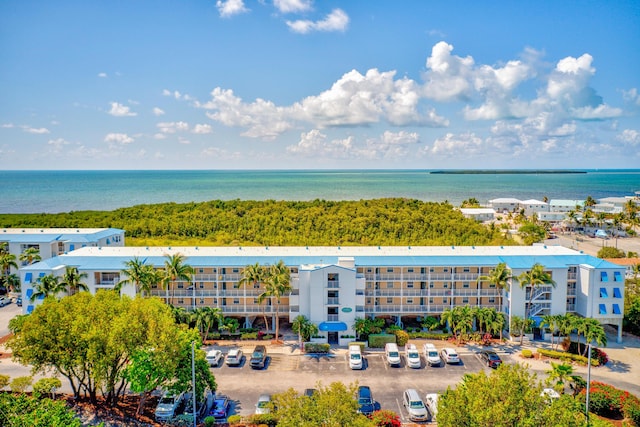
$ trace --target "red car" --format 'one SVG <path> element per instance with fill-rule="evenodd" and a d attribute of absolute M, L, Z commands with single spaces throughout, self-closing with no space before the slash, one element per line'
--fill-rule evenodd
<path fill-rule="evenodd" d="M 499 367 L 502 363 L 502 361 L 498 354 L 493 351 L 482 351 L 480 354 L 480 358 L 485 362 L 486 362 L 488 367 L 494 368 L 494 369 Z"/>

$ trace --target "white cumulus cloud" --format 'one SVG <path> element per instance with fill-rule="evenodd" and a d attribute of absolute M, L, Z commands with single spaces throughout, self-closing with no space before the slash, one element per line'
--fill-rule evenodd
<path fill-rule="evenodd" d="M 636 146 L 640 146 L 640 131 L 633 129 L 626 129 L 616 136 L 616 139 L 622 142 L 627 145 Z"/>
<path fill-rule="evenodd" d="M 103 72 L 101 72 L 96 75 L 101 78 L 106 78 L 108 77 L 107 73 Z"/>
<path fill-rule="evenodd" d="M 124 133 L 110 133 L 105 136 L 104 141 L 105 142 L 123 144 L 123 145 L 132 143 L 134 140 L 133 138 Z"/>
<path fill-rule="evenodd" d="M 226 18 L 250 11 L 245 7 L 243 0 L 219 0 L 215 3 L 221 17 Z"/>
<path fill-rule="evenodd" d="M 186 132 L 190 129 L 188 123 L 181 121 L 177 122 L 161 122 L 156 125 L 162 133 L 167 134 L 173 134 L 179 132 Z"/>
<path fill-rule="evenodd" d="M 25 132 L 35 134 L 48 134 L 51 132 L 46 128 L 35 128 L 25 125 L 21 126 L 21 127 L 24 131 Z"/>
<path fill-rule="evenodd" d="M 63 147 L 70 144 L 70 143 L 62 138 L 58 138 L 54 140 L 53 139 L 48 141 L 47 143 L 50 147 L 51 145 L 51 150 L 52 152 L 57 153 L 61 152 Z"/>
<path fill-rule="evenodd" d="M 477 155 L 482 154 L 483 150 L 483 140 L 472 132 L 459 134 L 448 133 L 443 137 L 436 139 L 431 149 L 431 153 L 438 155 L 457 157 L 471 157 Z"/>
<path fill-rule="evenodd" d="M 284 13 L 296 13 L 303 12 L 311 10 L 312 6 L 312 0 L 274 0 L 274 6 L 279 12 Z"/>
<path fill-rule="evenodd" d="M 118 117 L 135 116 L 137 115 L 137 113 L 130 111 L 130 107 L 124 105 L 116 102 L 111 102 L 111 108 L 108 114 Z"/>
<path fill-rule="evenodd" d="M 637 88 L 631 88 L 630 90 L 626 91 L 622 90 L 623 98 L 623 99 L 632 103 L 636 105 L 640 106 L 640 94 Z"/>
<path fill-rule="evenodd" d="M 153 110 L 153 114 L 156 116 L 160 116 L 165 114 L 165 111 L 157 107 L 154 107 Z"/>
<path fill-rule="evenodd" d="M 197 134 L 209 134 L 213 132 L 211 125 L 207 124 L 196 124 L 193 128 L 192 133 Z"/>
<path fill-rule="evenodd" d="M 304 20 L 287 21 L 286 23 L 293 32 L 304 34 L 316 31 L 329 32 L 339 31 L 342 32 L 346 30 L 350 20 L 348 15 L 342 9 L 335 9 L 323 19 L 318 21 Z"/>

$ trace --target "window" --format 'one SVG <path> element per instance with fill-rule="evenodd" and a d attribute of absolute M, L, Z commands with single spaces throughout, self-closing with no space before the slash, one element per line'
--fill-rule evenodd
<path fill-rule="evenodd" d="M 618 304 L 613 304 L 613 314 L 617 314 L 620 315 L 621 313 L 621 312 L 620 308 Z"/>
<path fill-rule="evenodd" d="M 184 304 L 184 300 L 182 299 L 178 299 L 178 304 Z"/>
<path fill-rule="evenodd" d="M 387 304 L 392 304 L 393 302 L 393 298 L 387 298 L 386 300 Z"/>
<path fill-rule="evenodd" d="M 239 298 L 234 298 L 233 303 L 234 304 L 239 304 Z"/>
<path fill-rule="evenodd" d="M 600 278 L 602 282 L 608 282 L 608 276 L 607 272 L 603 271 L 602 271 L 600 275 L 601 276 Z"/>
<path fill-rule="evenodd" d="M 393 288 L 393 282 L 387 282 L 387 288 Z"/>
<path fill-rule="evenodd" d="M 199 283 L 199 288 L 202 289 L 204 288 L 204 283 L 202 282 Z"/>
<path fill-rule="evenodd" d="M 470 272 L 470 268 L 466 267 L 464 269 L 463 267 L 463 271 L 464 273 L 468 273 Z"/>
<path fill-rule="evenodd" d="M 434 284 L 432 283 L 430 283 L 429 286 L 429 288 L 434 288 Z"/>
<path fill-rule="evenodd" d="M 600 290 L 600 297 L 603 298 L 608 298 L 607 288 L 601 287 Z"/>
<path fill-rule="evenodd" d="M 493 304 L 494 302 L 495 304 L 495 298 L 492 297 L 488 299 L 488 302 Z"/>
<path fill-rule="evenodd" d="M 204 300 L 205 299 L 200 299 L 199 302 L 199 304 L 203 305 L 205 303 Z"/>
<path fill-rule="evenodd" d="M 429 272 L 433 272 L 436 270 L 434 268 L 430 268 L 429 271 Z"/>
<path fill-rule="evenodd" d="M 448 268 L 444 268 L 443 271 L 444 273 L 448 273 L 449 271 L 449 269 Z"/>
<path fill-rule="evenodd" d="M 258 299 L 256 298 L 253 299 L 253 304 L 257 305 L 258 303 L 259 305 Z"/>
<path fill-rule="evenodd" d="M 489 288 L 496 288 L 496 284 L 494 283 L 490 283 L 489 286 Z"/>
<path fill-rule="evenodd" d="M 239 273 L 239 269 L 237 268 L 235 268 L 231 271 L 234 273 Z"/>
<path fill-rule="evenodd" d="M 433 304 L 434 303 L 434 299 L 433 298 L 429 298 L 429 304 Z"/>
<path fill-rule="evenodd" d="M 409 273 L 413 273 L 414 271 L 414 269 L 412 268 L 408 268 L 407 271 Z"/>
<path fill-rule="evenodd" d="M 613 297 L 616 298 L 622 298 L 621 292 L 620 288 L 614 288 L 613 291 Z"/>
<path fill-rule="evenodd" d="M 394 269 L 392 268 L 387 268 L 387 273 L 393 273 L 394 271 Z"/>
<path fill-rule="evenodd" d="M 412 282 L 407 282 L 407 288 L 412 288 L 414 287 L 414 283 Z"/>
<path fill-rule="evenodd" d="M 444 283 L 443 286 L 445 289 L 448 288 L 448 284 L 446 283 Z"/>
<path fill-rule="evenodd" d="M 201 268 L 197 271 L 199 271 L 199 273 L 204 273 L 204 269 Z"/>
<path fill-rule="evenodd" d="M 443 298 L 443 304 L 448 304 L 448 298 Z"/>
<path fill-rule="evenodd" d="M 614 282 L 621 282 L 623 281 L 622 276 L 620 272 L 616 271 L 615 273 L 614 271 Z"/>
<path fill-rule="evenodd" d="M 606 305 L 604 304 L 599 304 L 599 314 L 603 315 L 607 314 L 606 307 Z"/>
<path fill-rule="evenodd" d="M 367 268 L 366 271 L 368 273 L 372 273 L 372 269 L 371 268 Z"/>
<path fill-rule="evenodd" d="M 468 304 L 469 302 L 469 300 L 466 296 L 465 299 L 464 297 L 462 301 L 463 303 L 464 304 Z"/>
<path fill-rule="evenodd" d="M 407 304 L 413 304 L 413 300 L 412 298 L 408 298 L 407 300 Z"/>
<path fill-rule="evenodd" d="M 463 282 L 463 288 L 468 288 L 470 287 L 469 282 Z"/>

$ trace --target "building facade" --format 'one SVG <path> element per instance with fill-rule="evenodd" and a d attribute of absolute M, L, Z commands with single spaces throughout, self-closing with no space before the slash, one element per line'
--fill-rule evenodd
<path fill-rule="evenodd" d="M 277 313 L 290 321 L 301 314 L 316 324 L 328 342 L 338 342 L 340 337 L 354 335 L 353 324 L 357 317 L 386 317 L 400 325 L 409 318 L 440 315 L 444 311 L 456 306 L 491 307 L 513 316 L 523 317 L 528 303 L 532 300 L 528 314 L 533 317 L 555 314 L 575 313 L 617 326 L 620 341 L 623 312 L 625 268 L 577 251 L 559 246 L 534 245 L 511 247 L 202 247 L 165 248 L 161 247 L 87 247 L 24 267 L 20 271 L 21 278 L 25 312 L 31 312 L 40 301 L 29 301 L 41 277 L 48 274 L 63 275 L 66 266 L 73 266 L 88 276 L 85 282 L 92 293 L 102 289 L 110 289 L 125 278 L 125 263 L 135 257 L 161 270 L 168 255 L 181 254 L 194 270 L 192 281 L 175 283 L 170 289 L 154 288 L 152 294 L 174 305 L 190 309 L 205 306 L 220 308 L 225 316 L 238 318 L 247 327 L 264 314 L 273 317 Z M 268 299 L 259 305 L 257 297 L 265 291 L 262 284 L 238 286 L 244 269 L 251 264 L 272 265 L 282 260 L 289 268 L 292 292 L 277 303 Z M 506 263 L 515 278 L 539 262 L 557 284 L 533 289 L 522 289 L 515 280 L 506 291 L 478 278 L 487 275 L 500 263 Z M 122 287 L 122 293 L 134 296 L 136 292 L 132 284 Z"/>

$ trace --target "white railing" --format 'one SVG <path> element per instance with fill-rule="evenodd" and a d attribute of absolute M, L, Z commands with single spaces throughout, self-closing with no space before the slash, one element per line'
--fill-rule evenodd
<path fill-rule="evenodd" d="M 339 319 L 339 315 L 337 314 L 328 314 L 327 317 L 327 321 L 338 321 Z"/>
<path fill-rule="evenodd" d="M 329 288 L 339 288 L 339 281 L 327 281 L 326 287 Z"/>
<path fill-rule="evenodd" d="M 339 303 L 339 298 L 337 297 L 328 297 L 327 300 L 326 304 L 331 305 L 338 305 Z"/>

